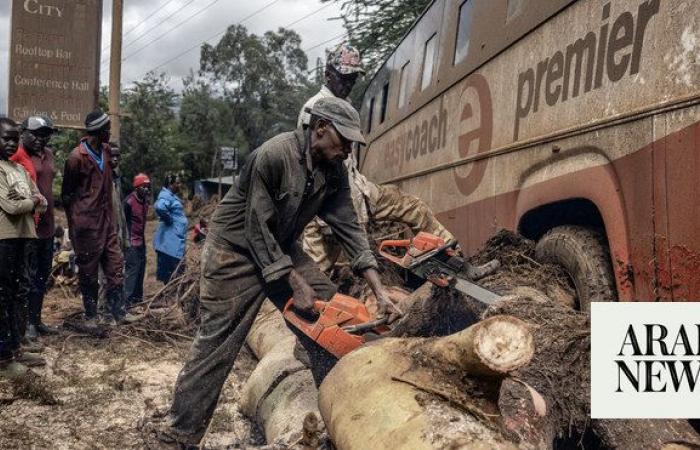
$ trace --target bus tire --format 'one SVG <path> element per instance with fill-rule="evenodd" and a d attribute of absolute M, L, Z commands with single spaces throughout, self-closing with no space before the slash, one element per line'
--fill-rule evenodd
<path fill-rule="evenodd" d="M 539 241 L 536 246 L 536 256 L 542 262 L 549 262 L 561 265 L 574 283 L 577 292 L 579 309 L 590 312 L 590 302 L 599 301 L 616 301 L 615 281 L 611 265 L 609 250 L 603 235 L 596 231 L 580 226 L 566 225 L 556 227 L 547 232 Z"/>

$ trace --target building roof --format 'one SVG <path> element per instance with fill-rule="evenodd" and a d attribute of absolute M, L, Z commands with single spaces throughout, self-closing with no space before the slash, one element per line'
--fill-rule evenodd
<path fill-rule="evenodd" d="M 203 179 L 198 180 L 199 182 L 204 183 L 219 184 L 220 181 L 222 185 L 227 185 L 232 186 L 234 183 L 234 176 L 224 176 L 220 178 L 216 177 Z"/>

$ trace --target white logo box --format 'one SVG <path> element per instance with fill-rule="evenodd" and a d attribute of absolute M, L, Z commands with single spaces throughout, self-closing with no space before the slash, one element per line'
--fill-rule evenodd
<path fill-rule="evenodd" d="M 700 418 L 700 302 L 653 303 L 647 302 L 609 303 L 598 302 L 591 304 L 591 418 Z M 653 355 L 647 355 L 649 333 L 653 338 L 651 348 Z M 664 355 L 660 341 L 666 343 L 666 351 L 675 355 Z M 638 344 L 635 348 L 630 327 L 631 325 Z M 659 341 L 663 331 L 662 327 L 666 328 L 667 336 Z M 639 350 L 643 355 L 632 355 Z M 629 372 L 625 373 L 623 367 L 627 367 Z M 691 383 L 697 381 L 692 390 Z M 674 384 L 673 369 L 676 375 Z"/>

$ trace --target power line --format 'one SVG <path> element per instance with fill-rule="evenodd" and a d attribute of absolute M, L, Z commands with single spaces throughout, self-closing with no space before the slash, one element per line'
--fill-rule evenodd
<path fill-rule="evenodd" d="M 349 32 L 345 32 L 341 34 L 324 41 L 317 44 L 311 47 L 309 47 L 303 50 L 306 53 L 319 47 L 323 45 L 331 42 L 336 40 L 340 38 L 343 38 L 349 35 Z"/>
<path fill-rule="evenodd" d="M 202 45 L 210 40 L 215 38 L 224 33 L 228 30 L 229 26 L 213 35 L 201 42 L 187 49 L 155 67 L 145 72 L 142 76 L 144 76 L 150 72 L 153 72 L 166 65 L 180 58 L 193 50 L 198 48 Z M 238 23 L 239 25 L 265 10 L 276 3 L 277 3 L 281 0 L 274 0 L 269 3 L 255 11 L 250 14 L 242 19 Z"/>
<path fill-rule="evenodd" d="M 127 60 L 133 56 L 137 54 L 154 43 L 158 41 L 171 32 L 177 29 L 181 26 L 188 22 L 202 13 L 221 0 L 213 0 L 212 2 L 194 14 L 185 19 L 174 26 L 170 29 L 160 35 L 124 58 L 122 61 L 123 62 Z"/>
<path fill-rule="evenodd" d="M 125 49 L 132 45 L 146 35 L 164 23 L 169 19 L 175 15 L 195 1 L 193 0 L 189 0 L 184 4 L 176 10 L 174 11 L 159 22 L 148 30 L 138 36 L 124 46 Z"/>
<path fill-rule="evenodd" d="M 294 21 L 289 24 L 285 25 L 284 28 L 289 28 L 294 25 L 316 14 L 325 9 L 333 4 L 333 3 L 329 2 L 324 6 Z"/>
<path fill-rule="evenodd" d="M 153 68 L 145 72 L 143 75 L 153 72 L 170 63 L 178 59 L 192 51 L 198 48 L 205 43 L 223 34 L 228 30 L 229 26 L 227 27 L 197 44 L 191 47 Z M 316 14 L 331 5 L 331 2 L 306 15 L 284 26 L 284 28 L 290 27 Z M 279 1 L 280 0 L 274 0 L 239 21 L 238 24 L 242 24 L 249 19 L 263 11 Z"/>
<path fill-rule="evenodd" d="M 136 25 L 124 33 L 122 39 L 127 36 L 147 21 L 157 13 L 162 10 L 170 4 L 176 0 L 170 0 L 166 2 L 166 3 L 152 11 L 149 15 L 142 20 Z M 109 44 L 102 49 L 102 54 L 110 49 L 110 45 Z"/>

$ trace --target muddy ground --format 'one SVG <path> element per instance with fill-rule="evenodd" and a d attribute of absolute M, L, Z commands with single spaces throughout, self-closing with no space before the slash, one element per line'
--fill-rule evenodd
<path fill-rule="evenodd" d="M 47 361 L 46 367 L 35 369 L 31 382 L 20 384 L 0 381 L 0 449 L 101 449 L 144 448 L 137 426 L 140 420 L 155 409 L 169 404 L 175 380 L 188 352 L 189 339 L 178 337 L 166 340 L 153 338 L 118 327 L 113 329 L 109 339 L 97 339 L 61 328 L 63 319 L 82 310 L 81 298 L 65 290 L 54 287 L 47 296 L 44 309 L 44 321 L 61 329 L 60 335 L 41 339 L 46 348 L 43 354 Z M 260 443 L 260 435 L 238 410 L 237 406 L 240 389 L 255 365 L 255 357 L 245 348 L 241 353 L 229 378 L 204 444 L 209 447 L 238 446 Z M 146 289 L 147 297 L 162 287 L 155 279 L 155 255 L 149 245 Z M 150 221 L 147 232 L 152 236 L 156 223 Z"/>

